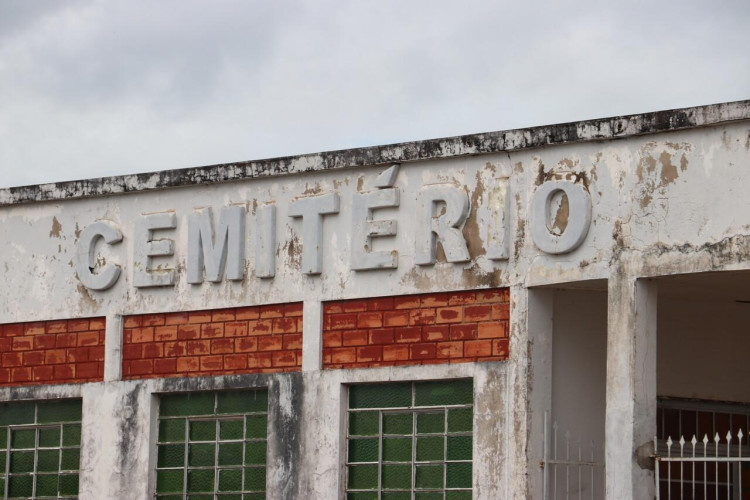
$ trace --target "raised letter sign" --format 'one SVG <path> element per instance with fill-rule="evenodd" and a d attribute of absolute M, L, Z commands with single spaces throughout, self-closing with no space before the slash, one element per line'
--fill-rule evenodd
<path fill-rule="evenodd" d="M 489 194 L 490 213 L 494 219 L 489 226 L 489 238 L 487 252 L 487 258 L 494 260 L 507 260 L 509 256 L 510 230 L 510 178 L 502 178 L 497 180 L 497 185 Z"/>
<path fill-rule="evenodd" d="M 174 256 L 174 241 L 170 239 L 154 239 L 152 231 L 164 229 L 174 229 L 176 225 L 176 218 L 174 213 L 160 213 L 141 216 L 135 223 L 133 285 L 137 287 L 171 286 L 175 282 L 175 273 L 173 269 L 159 267 L 151 268 L 151 257 Z"/>
<path fill-rule="evenodd" d="M 246 210 L 244 206 L 227 206 L 220 209 L 219 228 L 214 237 L 212 218 L 210 207 L 201 209 L 188 216 L 188 236 L 187 277 L 188 283 L 199 284 L 203 282 L 203 272 L 205 267 L 206 280 L 212 282 L 220 282 L 226 270 L 227 280 L 240 280 L 244 279 L 245 255 L 245 216 Z"/>
<path fill-rule="evenodd" d="M 419 207 L 420 211 L 416 226 L 416 244 L 415 263 L 419 265 L 430 265 L 435 263 L 436 245 L 439 238 L 448 262 L 466 262 L 470 260 L 470 256 L 460 228 L 468 215 L 469 207 L 468 193 L 452 184 L 426 186 L 419 192 Z"/>
<path fill-rule="evenodd" d="M 547 181 L 538 188 L 533 196 L 530 209 L 530 234 L 535 244 L 541 251 L 551 254 L 560 254 L 572 251 L 581 245 L 589 230 L 591 219 L 591 198 L 581 185 L 565 181 Z M 569 213 L 567 219 L 567 224 L 562 233 L 558 235 L 553 233 L 548 226 L 548 216 L 553 196 L 561 191 L 567 196 Z"/>
<path fill-rule="evenodd" d="M 376 191 L 354 194 L 352 204 L 352 243 L 351 254 L 352 270 L 362 270 L 384 268 L 397 268 L 398 254 L 395 250 L 390 252 L 384 251 L 372 252 L 372 238 L 378 237 L 393 236 L 397 231 L 397 220 L 372 220 L 373 209 L 399 206 L 399 193 L 397 189 L 383 189 Z"/>
<path fill-rule="evenodd" d="M 256 251 L 256 276 L 260 278 L 273 278 L 275 275 L 276 263 L 275 259 L 276 253 L 276 207 L 272 204 L 267 204 L 262 206 L 258 209 L 256 218 L 257 222 L 256 226 L 257 230 Z"/>
<path fill-rule="evenodd" d="M 120 266 L 116 264 L 108 264 L 102 267 L 98 272 L 94 273 L 97 263 L 95 247 L 97 241 L 100 237 L 109 245 L 120 242 L 123 238 L 120 230 L 112 223 L 105 221 L 99 221 L 88 225 L 84 228 L 79 237 L 76 255 L 76 272 L 81 282 L 86 288 L 94 290 L 105 290 L 113 286 L 120 276 Z"/>
<path fill-rule="evenodd" d="M 290 204 L 288 215 L 292 217 L 302 217 L 302 246 L 303 250 L 302 261 L 302 272 L 306 274 L 318 274 L 322 273 L 323 215 L 339 213 L 339 194 L 332 193 L 325 195 L 302 198 L 295 201 Z"/>

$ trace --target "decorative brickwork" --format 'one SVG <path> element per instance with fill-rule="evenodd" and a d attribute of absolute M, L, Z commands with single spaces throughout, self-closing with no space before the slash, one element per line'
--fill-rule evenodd
<path fill-rule="evenodd" d="M 72 383 L 98 381 L 103 381 L 105 329 L 105 318 L 89 318 L 66 320 L 7 324 L 0 325 L 0 385 L 8 386 L 19 385 Z"/>
<path fill-rule="evenodd" d="M 123 344 L 123 379 L 134 379 L 164 377 L 205 376 L 247 373 L 262 373 L 296 371 L 301 370 L 302 322 L 302 303 L 286 304 L 176 313 L 129 316 L 124 319 Z"/>
<path fill-rule="evenodd" d="M 441 293 L 328 302 L 324 304 L 323 364 L 326 369 L 426 364 L 505 360 L 508 356 L 509 289 L 498 289 Z"/>

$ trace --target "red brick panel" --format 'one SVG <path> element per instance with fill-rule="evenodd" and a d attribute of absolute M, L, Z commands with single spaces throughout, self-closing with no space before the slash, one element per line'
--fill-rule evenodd
<path fill-rule="evenodd" d="M 206 376 L 248 373 L 263 373 L 297 371 L 301 370 L 302 324 L 302 303 L 285 304 L 216 310 L 130 316 L 124 319 L 123 344 L 123 379 L 133 379 L 167 377 Z"/>
<path fill-rule="evenodd" d="M 323 349 L 323 365 L 326 369 L 487 361 L 505 360 L 508 356 L 509 289 L 453 292 L 328 302 L 324 306 Z"/>
<path fill-rule="evenodd" d="M 6 324 L 0 325 L 0 385 L 6 386 L 89 382 L 103 380 L 105 331 L 105 318 L 88 318 L 82 319 Z"/>

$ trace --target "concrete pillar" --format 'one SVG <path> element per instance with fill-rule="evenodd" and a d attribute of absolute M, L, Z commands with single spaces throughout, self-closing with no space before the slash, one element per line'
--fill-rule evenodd
<path fill-rule="evenodd" d="M 649 448 L 656 432 L 656 324 L 657 294 L 656 283 L 648 280 L 638 280 L 618 273 L 609 280 L 608 296 L 607 377 L 605 439 L 606 479 L 606 498 L 621 500 L 638 500 L 654 498 L 654 473 L 649 468 Z"/>
<path fill-rule="evenodd" d="M 305 300 L 303 304 L 303 331 L 302 364 L 302 371 L 306 372 L 313 371 L 317 371 L 322 369 L 322 335 L 323 319 L 322 302 Z"/>

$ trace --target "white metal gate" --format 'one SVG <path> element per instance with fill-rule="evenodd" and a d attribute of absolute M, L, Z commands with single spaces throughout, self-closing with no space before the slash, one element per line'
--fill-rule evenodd
<path fill-rule="evenodd" d="M 596 457 L 603 457 L 603 451 L 596 446 L 593 439 L 583 443 L 582 439 L 573 440 L 569 432 L 560 430 L 557 422 L 550 423 L 549 411 L 544 413 L 544 433 L 543 460 L 541 464 L 544 476 L 543 485 L 543 500 L 572 499 L 583 499 L 598 500 L 604 498 L 605 485 L 604 480 L 604 461 Z"/>

